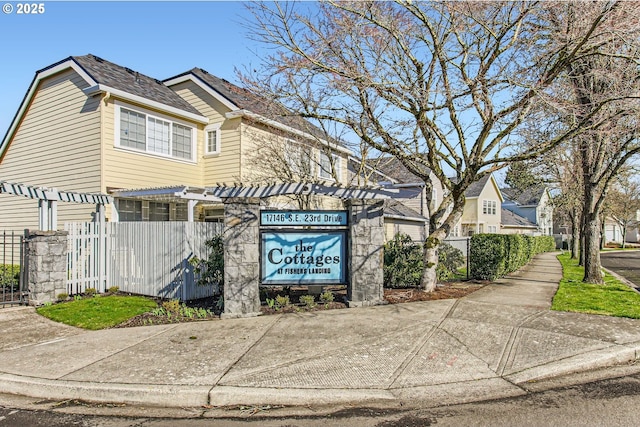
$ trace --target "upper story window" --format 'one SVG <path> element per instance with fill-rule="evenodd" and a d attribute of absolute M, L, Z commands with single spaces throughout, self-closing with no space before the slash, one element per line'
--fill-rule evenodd
<path fill-rule="evenodd" d="M 341 160 L 340 156 L 334 153 L 331 154 L 331 157 L 323 151 L 321 151 L 319 161 L 319 169 L 318 173 L 319 177 L 325 179 L 330 180 L 334 180 L 334 176 L 341 177 Z"/>
<path fill-rule="evenodd" d="M 122 147 L 153 154 L 185 160 L 194 161 L 195 157 L 195 128 L 187 125 L 175 122 L 169 119 L 153 115 L 146 112 L 138 111 L 116 105 L 116 146 Z"/>
<path fill-rule="evenodd" d="M 206 145 L 205 154 L 219 154 L 221 151 L 221 139 L 220 124 L 208 125 L 205 129 L 206 141 Z"/>
<path fill-rule="evenodd" d="M 483 209 L 482 213 L 486 215 L 496 215 L 497 211 L 497 203 L 496 201 L 488 200 L 483 200 Z"/>
<path fill-rule="evenodd" d="M 296 177 L 305 179 L 313 175 L 312 151 L 310 147 L 293 140 L 287 140 L 285 146 L 284 157 L 291 174 L 298 176 Z"/>

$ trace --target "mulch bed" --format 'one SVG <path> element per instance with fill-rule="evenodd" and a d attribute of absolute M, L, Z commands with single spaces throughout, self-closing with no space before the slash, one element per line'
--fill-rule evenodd
<path fill-rule="evenodd" d="M 451 282 L 438 285 L 434 292 L 428 293 L 418 289 L 384 289 L 384 298 L 390 304 L 447 299 L 456 299 L 461 298 L 483 287 L 485 283 L 469 282 Z M 152 313 L 145 313 L 130 319 L 116 326 L 118 328 L 178 323 L 219 319 L 220 313 L 216 306 L 217 300 L 212 297 L 188 302 L 187 306 L 195 308 L 202 308 L 210 310 L 210 315 L 204 318 L 189 317 L 174 315 L 170 317 L 156 315 Z M 297 297 L 300 292 L 292 292 L 292 304 L 286 307 L 276 309 L 263 304 L 261 308 L 261 314 L 266 315 L 286 313 L 318 311 L 347 308 L 346 299 L 346 290 L 342 289 L 334 292 L 336 301 L 325 304 L 319 303 L 312 308 L 306 307 L 297 303 Z M 278 293 L 273 292 L 272 298 Z"/>
<path fill-rule="evenodd" d="M 428 301 L 444 299 L 456 299 L 461 298 L 485 286 L 484 284 L 472 282 L 468 283 L 460 282 L 452 282 L 438 285 L 435 291 L 430 293 L 417 289 L 391 289 L 385 288 L 384 293 L 385 300 L 392 304 L 412 302 L 423 301 Z"/>

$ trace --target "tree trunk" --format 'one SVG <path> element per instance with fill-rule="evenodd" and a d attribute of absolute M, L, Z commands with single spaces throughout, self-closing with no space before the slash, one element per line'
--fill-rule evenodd
<path fill-rule="evenodd" d="M 450 231 L 462 216 L 462 212 L 464 208 L 464 200 L 462 200 L 462 204 L 454 205 L 453 211 L 449 214 L 443 224 L 431 231 L 425 243 L 423 254 L 423 270 L 421 280 L 421 286 L 425 292 L 432 292 L 436 289 L 437 283 L 438 250 L 442 241 L 446 238 Z M 432 223 L 430 229 L 435 225 Z"/>
<path fill-rule="evenodd" d="M 430 235 L 425 245 L 424 255 L 423 259 L 424 265 L 421 281 L 421 285 L 426 292 L 431 292 L 435 291 L 437 284 L 437 274 L 438 252 L 440 243 L 438 239 Z"/>
<path fill-rule="evenodd" d="M 571 217 L 572 232 L 571 239 L 571 259 L 578 259 L 580 247 L 580 226 L 579 213 L 575 212 Z"/>
<path fill-rule="evenodd" d="M 601 232 L 600 223 L 600 216 L 595 212 L 589 212 L 584 215 L 584 224 L 582 236 L 584 243 L 583 258 L 584 256 L 584 278 L 582 282 L 604 284 L 602 273 L 602 266 L 600 262 L 600 236 Z"/>

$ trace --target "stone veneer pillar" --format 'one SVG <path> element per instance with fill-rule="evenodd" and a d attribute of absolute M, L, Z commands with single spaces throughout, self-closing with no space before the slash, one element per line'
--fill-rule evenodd
<path fill-rule="evenodd" d="M 349 265 L 350 283 L 348 288 L 347 297 L 349 307 L 360 307 L 384 304 L 383 279 L 383 255 L 384 235 L 383 202 L 378 200 L 356 200 L 346 200 L 345 205 L 349 212 L 350 229 L 349 234 L 350 258 Z"/>
<path fill-rule="evenodd" d="M 260 278 L 259 247 L 259 234 L 260 200 L 256 198 L 229 198 L 224 200 L 224 264 L 224 312 L 221 317 L 226 318 L 257 316 L 260 312 L 259 283 Z"/>
<path fill-rule="evenodd" d="M 67 258 L 68 246 L 67 241 L 68 231 L 35 231 L 28 234 L 28 276 L 29 304 L 36 306 L 57 300 L 57 295 L 67 292 Z"/>

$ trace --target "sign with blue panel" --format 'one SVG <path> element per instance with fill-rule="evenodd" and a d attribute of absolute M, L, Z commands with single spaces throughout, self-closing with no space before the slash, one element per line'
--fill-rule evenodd
<path fill-rule="evenodd" d="M 286 285 L 291 284 L 346 284 L 347 246 L 346 231 L 302 231 L 296 232 L 262 231 L 261 236 L 261 268 L 262 284 Z"/>
<path fill-rule="evenodd" d="M 348 225 L 347 219 L 348 217 L 347 211 L 281 211 L 265 210 L 261 211 L 260 222 L 261 226 L 344 226 Z"/>

